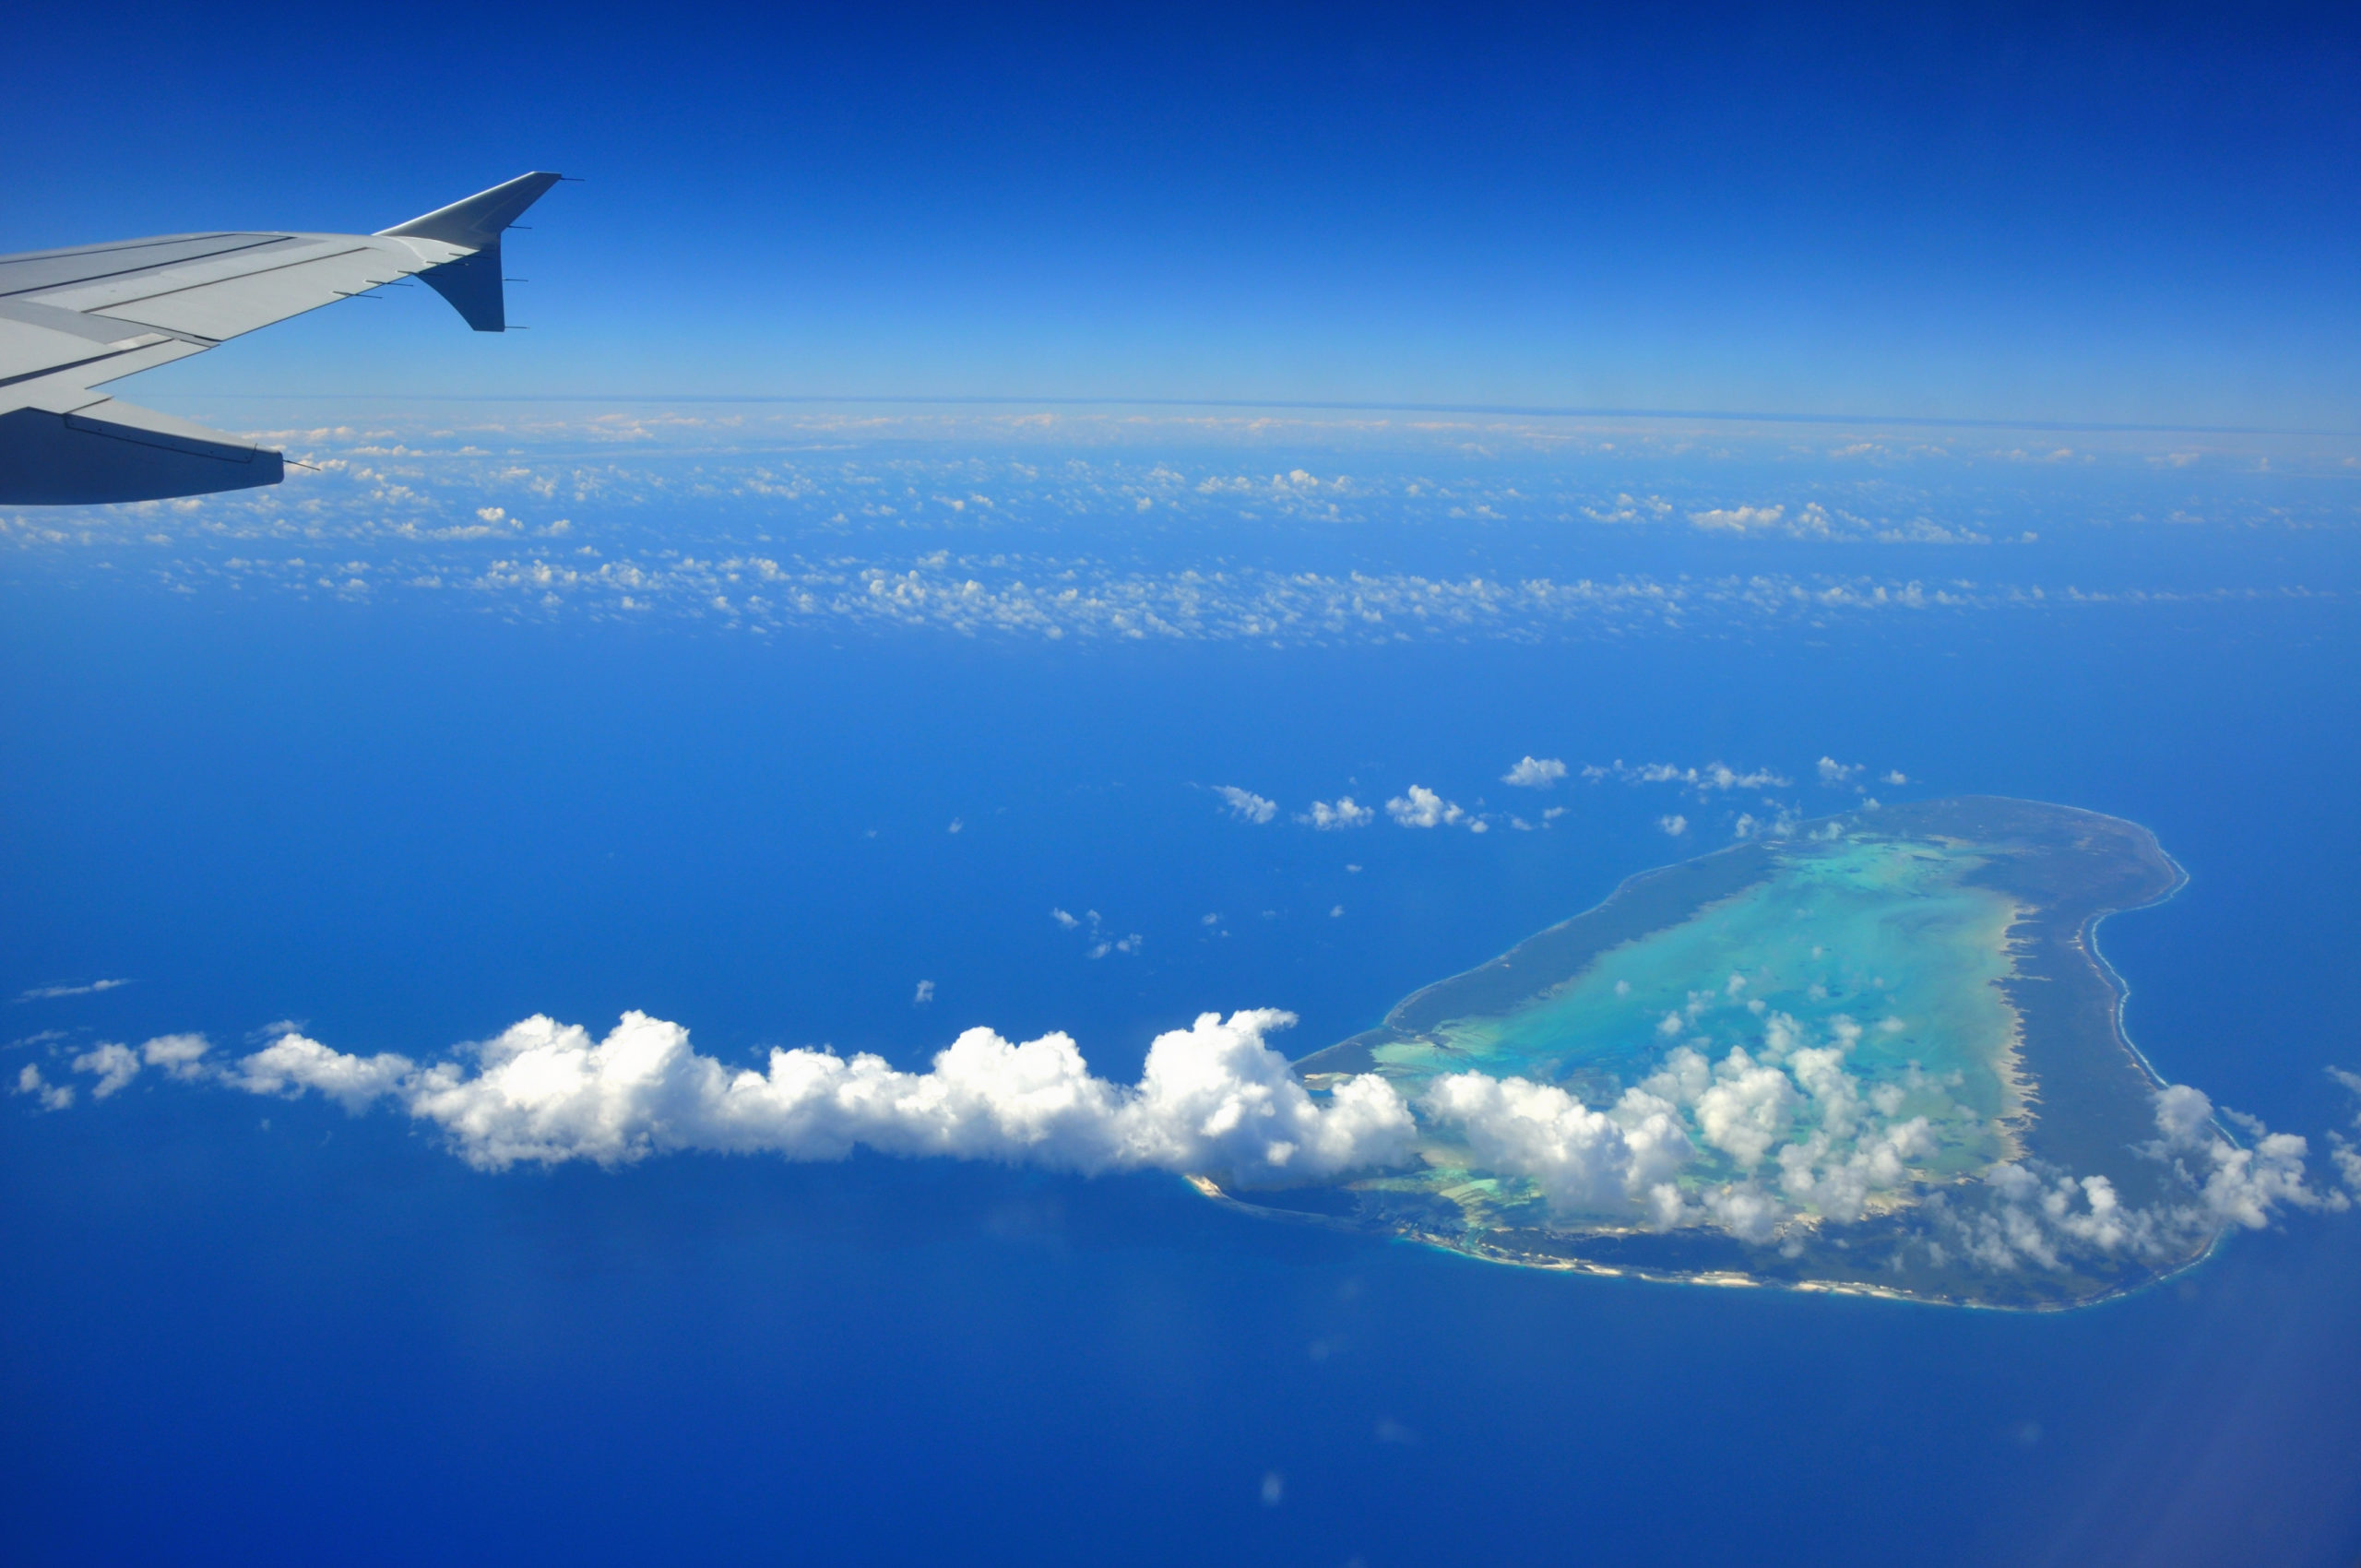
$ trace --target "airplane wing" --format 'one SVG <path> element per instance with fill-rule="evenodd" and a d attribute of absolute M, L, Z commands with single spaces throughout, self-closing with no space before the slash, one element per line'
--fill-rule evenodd
<path fill-rule="evenodd" d="M 191 495 L 277 483 L 283 476 L 282 456 L 181 419 L 122 402 L 92 388 L 204 350 L 238 335 L 414 275 L 444 295 L 476 331 L 505 330 L 500 249 L 501 233 L 562 176 L 535 172 L 374 235 L 277 232 L 226 232 L 166 236 L 0 257 L 0 505 L 93 504 Z"/>

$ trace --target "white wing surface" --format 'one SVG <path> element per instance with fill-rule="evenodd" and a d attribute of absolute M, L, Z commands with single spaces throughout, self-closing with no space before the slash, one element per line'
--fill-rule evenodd
<path fill-rule="evenodd" d="M 500 235 L 561 176 L 536 172 L 372 236 L 255 232 L 173 235 L 0 257 L 0 505 L 93 504 L 190 495 L 279 482 L 282 456 L 177 418 L 130 405 L 91 388 L 199 352 L 243 333 L 414 275 L 437 289 L 478 331 L 505 330 Z"/>

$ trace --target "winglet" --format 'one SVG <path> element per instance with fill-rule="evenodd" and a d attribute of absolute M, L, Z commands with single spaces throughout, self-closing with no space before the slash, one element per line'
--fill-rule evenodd
<path fill-rule="evenodd" d="M 380 232 L 382 237 L 430 239 L 467 249 L 472 253 L 418 275 L 445 298 L 476 331 L 505 331 L 500 235 L 510 224 L 563 177 L 553 172 L 532 172 Z"/>
<path fill-rule="evenodd" d="M 531 172 L 379 232 L 382 237 L 426 238 L 477 250 L 498 244 L 500 233 L 564 176 L 552 172 Z"/>

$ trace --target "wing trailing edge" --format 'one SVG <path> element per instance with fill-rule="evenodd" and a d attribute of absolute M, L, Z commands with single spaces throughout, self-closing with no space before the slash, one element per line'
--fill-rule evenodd
<path fill-rule="evenodd" d="M 96 398 L 68 410 L 24 406 L 0 415 L 0 505 L 77 505 L 124 503 L 201 494 L 280 483 L 283 477 L 283 456 L 222 432 L 110 398 Z"/>

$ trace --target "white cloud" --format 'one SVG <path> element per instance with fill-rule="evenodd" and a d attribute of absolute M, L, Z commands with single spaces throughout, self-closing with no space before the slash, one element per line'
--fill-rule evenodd
<path fill-rule="evenodd" d="M 83 984 L 62 983 L 32 988 L 22 992 L 14 1000 L 20 1002 L 58 999 L 102 992 L 132 983 L 128 979 L 101 979 Z"/>
<path fill-rule="evenodd" d="M 1528 754 L 1503 775 L 1501 781 L 1513 786 L 1539 789 L 1550 788 L 1566 778 L 1568 770 L 1565 763 L 1556 758 L 1540 759 Z"/>
<path fill-rule="evenodd" d="M 1283 1012 L 1202 1014 L 1191 1027 L 1157 1037 L 1136 1087 L 1091 1077 L 1072 1039 L 1056 1033 L 1016 1045 L 982 1028 L 962 1033 L 924 1073 L 898 1072 L 876 1055 L 774 1049 L 764 1071 L 732 1070 L 694 1051 L 682 1027 L 632 1012 L 603 1039 L 538 1016 L 472 1049 L 473 1063 L 348 1055 L 291 1035 L 240 1063 L 226 1081 L 255 1093 L 321 1092 L 357 1111 L 385 1098 L 443 1131 L 461 1158 L 484 1170 L 587 1159 L 613 1166 L 675 1150 L 775 1154 L 792 1159 L 839 1159 L 858 1145 L 889 1154 L 991 1159 L 1088 1172 L 1144 1169 L 1204 1173 L 1248 1186 L 1314 1180 L 1406 1159 L 1415 1127 L 1407 1105 L 1373 1074 L 1344 1080 L 1322 1104 L 1264 1039 L 1294 1020 Z"/>
<path fill-rule="evenodd" d="M 1558 1087 L 1468 1072 L 1440 1076 L 1430 1085 L 1420 1103 L 1432 1119 L 1462 1128 L 1479 1167 L 1523 1175 L 1538 1185 L 1553 1206 L 1572 1212 L 1617 1213 L 1644 1205 L 1665 1224 L 1678 1219 L 1682 1206 L 1670 1177 L 1691 1157 L 1692 1146 L 1672 1106 L 1639 1089 L 1626 1090 L 1611 1113 L 1593 1111 Z"/>
<path fill-rule="evenodd" d="M 1938 1254 L 1947 1247 L 1984 1269 L 2062 1268 L 2078 1253 L 2126 1254 L 2157 1261 L 2186 1255 L 2192 1245 L 2227 1228 L 2262 1229 L 2284 1208 L 2337 1212 L 2351 1206 L 2345 1193 L 2311 1186 L 2306 1178 L 2307 1140 L 2293 1134 L 2271 1133 L 2256 1120 L 2231 1115 L 2255 1137 L 2251 1148 L 2235 1145 L 2220 1131 L 2209 1098 L 2191 1087 L 2175 1085 L 2157 1090 L 2153 1111 L 2160 1136 L 2139 1152 L 2168 1166 L 2183 1195 L 2142 1208 L 2129 1208 L 2105 1176 L 2080 1178 L 2033 1160 L 1997 1164 L 1982 1179 L 1982 1205 L 1933 1203 Z"/>
<path fill-rule="evenodd" d="M 1693 1100 L 1695 1118 L 1705 1141 L 1731 1157 L 1741 1169 L 1750 1170 L 1761 1164 L 1789 1130 L 1800 1101 L 1786 1075 L 1774 1067 L 1755 1064 L 1742 1049 L 1735 1048 L 1714 1070 L 1714 1081 Z"/>
<path fill-rule="evenodd" d="M 935 991 L 935 983 L 931 980 L 921 980 L 917 984 L 913 999 L 913 1006 L 922 1006 L 931 1003 Z"/>
<path fill-rule="evenodd" d="M 1691 525 L 1706 531 L 1723 531 L 1741 534 L 1771 530 L 1778 528 L 1785 515 L 1785 506 L 1775 505 L 1767 506 L 1740 505 L 1729 508 L 1718 508 L 1690 513 Z"/>
<path fill-rule="evenodd" d="M 1051 915 L 1062 927 L 1069 931 L 1086 928 L 1088 944 L 1084 956 L 1092 960 L 1102 959 L 1114 953 L 1133 954 L 1139 951 L 1145 941 L 1142 933 L 1133 932 L 1119 938 L 1104 934 L 1102 916 L 1097 909 L 1086 909 L 1079 920 L 1062 909 L 1052 909 Z"/>
<path fill-rule="evenodd" d="M 350 1112 L 357 1113 L 389 1093 L 418 1070 L 409 1058 L 386 1051 L 367 1057 L 336 1051 L 299 1033 L 289 1033 L 235 1063 L 227 1079 L 234 1087 L 257 1094 L 297 1094 L 309 1090 L 338 1101 Z"/>
<path fill-rule="evenodd" d="M 137 1053 L 126 1046 L 117 1043 L 103 1043 L 72 1059 L 73 1070 L 96 1075 L 98 1081 L 92 1087 L 92 1097 L 98 1099 L 107 1099 L 126 1086 L 139 1072 L 141 1063 Z"/>
<path fill-rule="evenodd" d="M 18 1074 L 15 1090 L 17 1094 L 35 1097 L 42 1110 L 54 1111 L 68 1109 L 74 1102 L 76 1090 L 70 1086 L 52 1086 L 46 1083 L 38 1066 L 28 1063 Z"/>
<path fill-rule="evenodd" d="M 2331 1158 L 2337 1168 L 2346 1187 L 2357 1194 L 2361 1194 L 2361 1150 L 2340 1133 L 2331 1131 L 2328 1135 L 2331 1146 Z M 2327 1070 L 2329 1075 L 2356 1095 L 2361 1095 L 2361 1075 L 2331 1065 Z M 2354 1123 L 2355 1129 L 2361 1129 L 2361 1111 L 2356 1111 Z"/>
<path fill-rule="evenodd" d="M 1862 766 L 1840 764 L 1831 757 L 1823 754 L 1817 763 L 1818 779 L 1824 786 L 1841 786 L 1846 784 L 1864 770 Z"/>
<path fill-rule="evenodd" d="M 1905 786 L 1909 781 L 1908 777 L 1899 770 L 1890 770 L 1880 777 L 1880 782 L 1892 786 Z"/>
<path fill-rule="evenodd" d="M 175 1076 L 191 1079 L 201 1075 L 201 1060 L 209 1049 L 209 1042 L 204 1035 L 196 1033 L 179 1033 L 152 1038 L 142 1044 L 141 1052 L 147 1064 L 160 1067 Z"/>
<path fill-rule="evenodd" d="M 1661 816 L 1657 819 L 1657 826 L 1669 837 L 1679 837 L 1686 833 L 1689 826 L 1688 819 L 1684 815 L 1671 814 Z"/>
<path fill-rule="evenodd" d="M 1333 805 L 1316 801 L 1311 802 L 1309 812 L 1297 819 L 1320 830 L 1331 830 L 1364 826 L 1375 819 L 1373 809 L 1357 804 L 1349 795 L 1339 798 Z"/>
<path fill-rule="evenodd" d="M 954 818 L 947 826 L 946 832 L 953 835 L 960 834 L 964 828 L 964 818 Z"/>
<path fill-rule="evenodd" d="M 1236 819 L 1260 825 L 1271 822 L 1279 808 L 1275 801 L 1238 787 L 1225 785 L 1216 787 L 1215 791 L 1226 802 L 1231 815 Z"/>
<path fill-rule="evenodd" d="M 1458 822 L 1465 814 L 1460 807 L 1444 800 L 1434 791 L 1415 784 L 1409 787 L 1406 797 L 1399 796 L 1387 800 L 1386 809 L 1390 816 L 1402 826 L 1429 828 Z"/>
<path fill-rule="evenodd" d="M 1702 798 L 1712 792 L 1787 787 L 1793 781 L 1767 767 L 1741 771 L 1717 760 L 1702 766 L 1683 766 L 1664 763 L 1630 765 L 1619 759 L 1608 765 L 1589 765 L 1581 769 L 1581 777 L 1593 783 L 1610 778 L 1632 784 L 1669 784 L 1695 790 Z"/>

